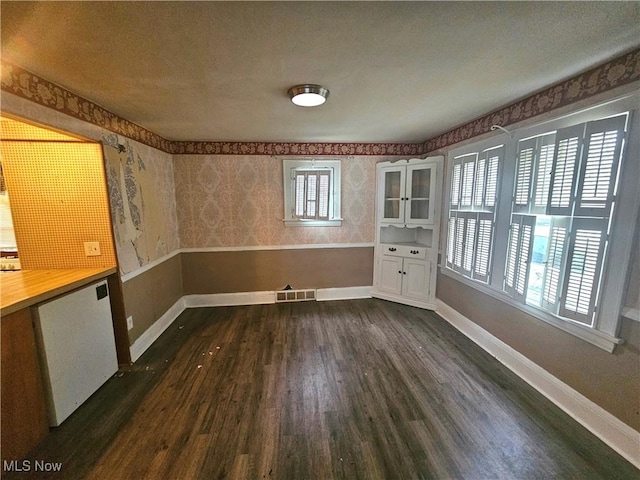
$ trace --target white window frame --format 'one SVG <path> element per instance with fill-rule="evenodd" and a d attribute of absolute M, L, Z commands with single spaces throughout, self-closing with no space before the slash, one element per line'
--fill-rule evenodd
<path fill-rule="evenodd" d="M 640 203 L 640 190 L 637 180 L 640 176 L 640 113 L 640 92 L 635 92 L 602 104 L 567 113 L 538 123 L 511 131 L 511 137 L 502 134 L 449 150 L 447 157 L 447 179 L 445 185 L 446 208 L 449 208 L 452 169 L 455 158 L 490 147 L 502 140 L 505 144 L 505 160 L 501 173 L 495 222 L 493 248 L 491 256 L 491 275 L 488 283 L 478 282 L 447 266 L 447 251 L 442 252 L 441 272 L 466 285 L 470 286 L 595 345 L 610 352 L 623 341 L 617 337 L 623 304 L 629 259 L 633 246 L 634 228 L 629 228 L 629 221 L 636 219 Z M 519 141 L 575 125 L 617 115 L 626 111 L 630 112 L 629 128 L 625 141 L 625 152 L 618 173 L 619 178 L 607 247 L 607 259 L 603 269 L 599 295 L 599 304 L 593 325 L 587 326 L 553 314 L 542 309 L 520 302 L 503 291 L 506 256 L 511 222 L 517 161 L 517 147 Z M 448 237 L 444 247 L 450 243 Z M 513 214 L 520 214 L 515 208 Z"/>
<path fill-rule="evenodd" d="M 283 159 L 284 222 L 285 226 L 312 226 L 316 227 L 341 226 L 342 222 L 341 213 L 341 161 L 333 159 L 301 159 Z M 296 214 L 296 177 L 298 173 L 311 173 L 315 171 L 329 173 L 328 217 L 324 218 L 309 218 L 304 214 L 300 216 Z M 307 188 L 306 179 L 303 184 Z M 305 179 L 309 176 L 305 175 Z"/>

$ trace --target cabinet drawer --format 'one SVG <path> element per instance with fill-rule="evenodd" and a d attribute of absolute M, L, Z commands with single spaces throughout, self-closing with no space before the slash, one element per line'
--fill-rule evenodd
<path fill-rule="evenodd" d="M 389 255 L 412 258 L 418 258 L 422 259 L 426 258 L 426 254 L 427 248 L 425 247 L 410 246 L 406 245 L 390 244 L 381 244 L 382 250 L 383 255 Z"/>

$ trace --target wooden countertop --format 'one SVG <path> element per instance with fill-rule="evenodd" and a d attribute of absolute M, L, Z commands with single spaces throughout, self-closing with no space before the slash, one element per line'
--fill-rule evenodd
<path fill-rule="evenodd" d="M 23 270 L 15 272 L 0 272 L 0 309 L 3 316 L 63 294 L 106 277 L 116 272 L 116 267 L 106 268 L 63 269 L 43 270 Z"/>

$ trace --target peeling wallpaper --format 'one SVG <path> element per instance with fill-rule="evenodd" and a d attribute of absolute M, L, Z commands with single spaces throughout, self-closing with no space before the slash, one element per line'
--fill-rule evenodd
<path fill-rule="evenodd" d="M 121 272 L 126 274 L 166 255 L 179 248 L 172 159 L 170 155 L 132 142 L 127 139 L 114 134 L 103 136 L 104 154 L 115 243 Z"/>
<path fill-rule="evenodd" d="M 181 247 L 185 248 L 349 243 L 373 243 L 374 236 L 375 164 L 390 157 L 343 157 L 341 170 L 342 188 L 342 213 L 343 221 L 341 227 L 286 227 L 282 221 L 284 213 L 282 159 L 270 156 L 214 155 L 175 155 L 174 160 L 176 199 Z"/>

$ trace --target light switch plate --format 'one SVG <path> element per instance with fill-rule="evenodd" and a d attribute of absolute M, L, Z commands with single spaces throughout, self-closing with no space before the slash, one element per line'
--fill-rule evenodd
<path fill-rule="evenodd" d="M 133 328 L 133 316 L 128 316 L 126 320 L 127 320 L 127 324 L 128 330 L 134 329 Z"/>
<path fill-rule="evenodd" d="M 84 242 L 84 245 L 85 255 L 89 257 L 90 256 L 99 256 L 101 255 L 100 246 L 99 242 L 95 241 L 91 242 Z"/>

